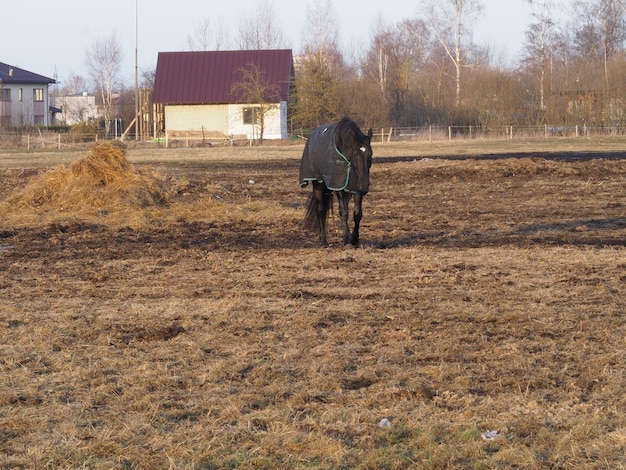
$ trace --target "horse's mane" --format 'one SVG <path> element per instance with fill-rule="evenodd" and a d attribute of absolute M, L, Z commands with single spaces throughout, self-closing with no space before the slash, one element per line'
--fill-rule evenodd
<path fill-rule="evenodd" d="M 342 117 L 337 123 L 337 130 L 343 132 L 347 131 L 351 131 L 357 134 L 361 133 L 359 126 L 352 119 L 348 117 Z"/>
<path fill-rule="evenodd" d="M 340 138 L 337 140 L 345 144 L 360 146 L 363 141 L 366 137 L 357 124 L 350 117 L 344 117 L 337 122 L 336 134 Z"/>

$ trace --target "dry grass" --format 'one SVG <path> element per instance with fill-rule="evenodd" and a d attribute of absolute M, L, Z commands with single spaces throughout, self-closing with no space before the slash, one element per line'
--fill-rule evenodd
<path fill-rule="evenodd" d="M 530 158 L 480 161 L 378 159 L 372 170 L 374 188 L 366 200 L 361 250 L 321 249 L 300 227 L 307 192 L 297 188 L 297 159 L 148 161 L 142 156 L 141 174 L 160 175 L 157 186 L 167 188 L 168 206 L 150 205 L 57 211 L 55 205 L 2 206 L 0 269 L 0 374 L 0 468 L 363 468 L 625 468 L 626 462 L 624 284 L 626 280 L 625 162 L 600 159 L 569 163 Z M 7 170 L 0 178 L 0 195 L 9 196 L 12 187 L 30 188 L 47 173 Z M 495 429 L 501 437 L 485 442 L 481 433 Z M 392 424 L 378 427 L 384 417 Z"/>
<path fill-rule="evenodd" d="M 112 212 L 116 213 L 164 204 L 166 200 L 166 192 L 154 175 L 138 173 L 127 159 L 124 143 L 104 143 L 93 144 L 86 156 L 74 162 L 68 167 L 62 165 L 50 170 L 35 178 L 18 194 L 9 198 L 4 205 L 4 210 L 10 213 L 18 213 L 21 217 L 27 214 L 32 217 L 51 212 L 55 214 L 69 212 L 74 216 L 92 216 L 97 212 Z"/>

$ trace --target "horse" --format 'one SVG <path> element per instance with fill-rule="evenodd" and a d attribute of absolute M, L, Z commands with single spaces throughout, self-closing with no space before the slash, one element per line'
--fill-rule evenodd
<path fill-rule="evenodd" d="M 332 208 L 332 193 L 336 195 L 338 201 L 344 245 L 355 247 L 359 246 L 359 227 L 362 217 L 362 200 L 369 190 L 369 176 L 373 153 L 371 148 L 372 128 L 365 135 L 352 119 L 345 117 L 337 122 L 324 124 L 313 130 L 306 143 L 300 164 L 299 175 L 300 186 L 304 187 L 311 183 L 312 191 L 308 199 L 304 224 L 305 228 L 318 233 L 321 246 L 328 246 L 326 230 L 328 215 Z M 354 229 L 350 231 L 348 216 L 349 202 L 354 199 L 353 217 Z"/>

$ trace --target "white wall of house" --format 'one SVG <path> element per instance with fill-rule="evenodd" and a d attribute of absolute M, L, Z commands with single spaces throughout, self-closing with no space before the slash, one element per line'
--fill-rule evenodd
<path fill-rule="evenodd" d="M 228 116 L 228 105 L 167 105 L 164 112 L 165 116 L 165 130 L 170 131 L 213 131 L 222 133 L 225 135 L 229 135 Z"/>
<path fill-rule="evenodd" d="M 263 139 L 284 139 L 288 137 L 287 128 L 287 102 L 282 102 L 277 104 L 275 109 L 270 109 L 265 117 L 265 126 Z M 245 135 L 249 139 L 258 139 L 260 131 L 258 124 L 250 124 L 244 123 L 244 108 L 251 107 L 255 105 L 229 105 L 230 134 L 235 135 Z"/>
<path fill-rule="evenodd" d="M 219 132 L 227 136 L 244 136 L 248 139 L 256 139 L 260 137 L 258 125 L 244 123 L 244 108 L 254 107 L 254 105 L 233 104 L 229 105 L 165 105 L 165 129 L 169 132 L 194 131 Z M 283 139 L 288 137 L 287 128 L 287 102 L 282 102 L 274 109 L 269 111 L 265 123 L 264 139 Z"/>
<path fill-rule="evenodd" d="M 18 127 L 28 125 L 37 125 L 46 126 L 50 124 L 48 84 L 9 84 L 5 83 L 0 85 L 0 125 Z M 11 99 L 6 99 L 9 94 Z"/>

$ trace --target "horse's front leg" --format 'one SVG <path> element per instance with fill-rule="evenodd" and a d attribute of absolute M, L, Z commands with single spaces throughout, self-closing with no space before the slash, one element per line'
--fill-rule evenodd
<path fill-rule="evenodd" d="M 354 229 L 350 240 L 350 244 L 355 247 L 359 245 L 359 228 L 362 217 L 362 204 L 363 194 L 356 194 L 354 197 L 354 209 L 353 213 L 354 221 Z"/>
<path fill-rule="evenodd" d="M 351 237 L 348 218 L 349 210 L 348 212 L 349 201 L 351 197 L 350 193 L 345 192 L 337 192 L 337 194 L 341 224 L 343 235 L 343 242 L 345 246 L 351 243 Z"/>

